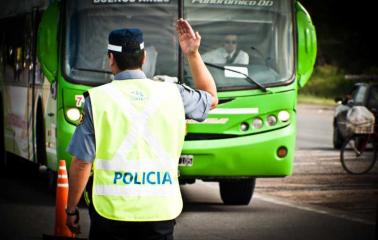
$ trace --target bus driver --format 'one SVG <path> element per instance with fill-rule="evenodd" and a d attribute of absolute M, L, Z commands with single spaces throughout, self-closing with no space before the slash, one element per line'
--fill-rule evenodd
<path fill-rule="evenodd" d="M 238 49 L 238 36 L 235 34 L 228 34 L 224 36 L 224 43 L 223 47 L 221 47 L 206 53 L 202 56 L 204 61 L 209 63 L 225 65 L 232 64 L 237 64 L 248 65 L 249 63 L 249 57 L 247 53 L 245 51 Z"/>

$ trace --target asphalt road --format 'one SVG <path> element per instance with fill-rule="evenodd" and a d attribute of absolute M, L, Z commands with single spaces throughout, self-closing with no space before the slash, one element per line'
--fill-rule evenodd
<path fill-rule="evenodd" d="M 214 183 L 197 183 L 197 185 L 184 186 L 182 189 L 183 195 L 186 203 L 184 211 L 177 221 L 178 222 L 176 234 L 177 239 L 184 240 L 189 240 L 196 239 L 201 240 L 236 239 L 234 240 L 267 239 L 272 240 L 276 239 L 289 240 L 302 239 L 311 240 L 320 239 L 324 240 L 329 239 L 374 239 L 374 225 L 363 223 L 335 215 L 329 213 L 318 209 L 314 209 L 272 199 L 259 195 L 255 196 L 249 206 L 223 206 L 218 196 L 218 186 Z"/>
<path fill-rule="evenodd" d="M 299 105 L 297 111 L 297 139 L 296 143 L 297 149 L 304 150 L 333 150 L 332 146 L 332 135 L 333 127 L 332 129 L 333 117 L 334 113 L 333 108 L 329 107 L 323 107 L 315 105 Z"/>
<path fill-rule="evenodd" d="M 199 182 L 193 185 L 186 185 L 182 187 L 182 191 L 185 203 L 184 211 L 177 220 L 175 238 L 179 240 L 206 240 L 229 239 L 247 240 L 252 239 L 306 239 L 311 240 L 324 239 L 374 239 L 374 225 L 332 214 L 328 212 L 301 206 L 292 205 L 259 195 L 255 196 L 253 200 L 249 206 L 226 206 L 222 204 L 219 196 L 217 184 Z M 53 194 L 47 192 L 42 180 L 36 180 L 27 173 L 17 176 L 11 170 L 6 177 L 2 176 L 0 180 L 2 186 L 6 186 L 6 190 L 0 194 L 1 231 L 0 239 L 42 239 L 42 234 L 52 234 L 54 227 L 54 206 L 55 202 Z M 89 221 L 86 209 L 82 205 L 81 210 L 81 222 L 83 234 L 78 237 L 86 238 L 88 233 Z"/>
<path fill-rule="evenodd" d="M 195 184 L 182 186 L 182 192 L 184 200 L 184 211 L 177 220 L 175 235 L 176 240 L 196 239 L 200 240 L 233 239 L 243 240 L 256 239 L 323 239 L 374 239 L 375 223 L 371 218 L 356 217 L 343 210 L 321 205 L 322 201 L 326 202 L 326 195 L 320 198 L 316 204 L 310 201 L 303 201 L 309 198 L 308 190 L 316 184 L 312 183 L 304 187 L 306 181 L 311 181 L 304 177 L 310 173 L 322 179 L 335 174 L 328 171 L 329 165 L 320 165 L 325 168 L 317 168 L 318 164 L 307 156 L 319 154 L 327 160 L 335 158 L 331 150 L 331 139 L 329 129 L 329 117 L 332 111 L 321 114 L 322 109 L 305 107 L 298 110 L 298 130 L 296 162 L 294 168 L 299 170 L 285 180 L 258 179 L 258 186 L 253 199 L 248 206 L 224 206 L 220 200 L 218 185 L 214 183 L 206 183 L 199 181 Z M 46 189 L 45 180 L 31 173 L 32 167 L 17 163 L 16 167 L 11 168 L 0 176 L 0 185 L 3 189 L 0 193 L 0 212 L 1 216 L 0 239 L 41 239 L 43 234 L 52 234 L 54 227 L 54 208 L 55 202 L 54 195 Z M 89 220 L 85 207 L 81 206 L 81 222 L 83 234 L 78 237 L 84 238 L 88 236 Z M 338 176 L 344 176 L 343 172 L 337 172 Z M 317 130 L 302 130 L 317 128 Z M 370 175 L 374 181 L 375 175 Z M 317 189 L 321 183 L 316 183 Z"/>
<path fill-rule="evenodd" d="M 332 138 L 332 125 L 334 112 L 333 108 L 310 105 L 298 105 L 298 121 L 297 142 L 293 171 L 293 175 L 285 178 L 258 178 L 255 192 L 261 194 L 265 197 L 270 197 L 279 202 L 285 202 L 292 206 L 299 206 L 341 217 L 371 224 L 375 224 L 377 217 L 378 195 L 378 163 L 368 174 L 360 175 L 351 175 L 346 173 L 341 167 L 339 150 L 333 149 Z"/>

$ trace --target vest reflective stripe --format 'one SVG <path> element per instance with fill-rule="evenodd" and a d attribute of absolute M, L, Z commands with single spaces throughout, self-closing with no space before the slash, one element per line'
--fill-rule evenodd
<path fill-rule="evenodd" d="M 177 174 L 179 156 L 183 145 L 185 133 L 185 114 L 180 94 L 176 86 L 172 84 L 155 82 L 148 80 L 129 80 L 127 81 L 117 81 L 89 90 L 92 106 L 92 110 L 96 139 L 96 158 L 93 165 L 94 176 L 92 198 L 95 209 L 102 216 L 109 219 L 127 221 L 159 221 L 172 219 L 178 216 L 182 209 L 182 203 Z"/>
<path fill-rule="evenodd" d="M 167 169 L 171 171 L 174 170 L 176 166 L 173 161 L 169 161 L 163 162 L 163 163 L 152 160 L 131 160 L 123 161 L 120 159 L 116 159 L 111 161 L 107 160 L 100 159 L 96 159 L 96 168 L 98 169 L 107 170 L 111 170 L 115 171 L 118 170 L 123 171 L 127 171 L 131 169 L 138 170 L 146 171 L 159 170 L 163 170 Z"/>
<path fill-rule="evenodd" d="M 139 197 L 148 196 L 164 196 L 168 197 L 173 195 L 174 193 L 175 195 L 175 188 L 172 186 L 145 186 L 147 185 L 139 186 L 118 186 L 110 185 L 108 186 L 100 185 L 95 187 L 96 194 L 101 195 L 123 196 L 125 195 L 130 196 L 135 196 Z"/>
<path fill-rule="evenodd" d="M 162 159 L 170 159 L 170 158 L 150 133 L 149 135 L 148 129 L 145 126 L 148 119 L 156 110 L 159 103 L 158 101 L 151 102 L 142 113 L 138 113 L 135 109 L 116 87 L 110 84 L 104 86 L 104 90 L 108 95 L 111 98 L 117 103 L 120 108 L 118 109 L 125 114 L 130 116 L 136 124 L 130 130 L 129 134 L 119 149 L 116 153 L 114 157 L 116 159 L 121 159 L 132 147 L 135 141 L 139 137 L 143 137 L 147 141 L 150 146 L 156 153 L 156 155 Z"/>

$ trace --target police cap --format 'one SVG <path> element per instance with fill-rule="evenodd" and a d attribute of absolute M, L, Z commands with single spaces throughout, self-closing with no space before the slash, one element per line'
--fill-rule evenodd
<path fill-rule="evenodd" d="M 122 53 L 131 53 L 139 51 L 144 49 L 143 33 L 140 29 L 136 28 L 127 28 L 123 29 L 120 29 L 114 30 L 109 34 L 108 41 L 108 50 L 111 51 Z"/>

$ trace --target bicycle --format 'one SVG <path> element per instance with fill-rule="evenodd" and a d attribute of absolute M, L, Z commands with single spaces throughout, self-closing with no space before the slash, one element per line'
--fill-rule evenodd
<path fill-rule="evenodd" d="M 340 153 L 340 158 L 343 169 L 350 174 L 358 175 L 367 173 L 373 168 L 377 160 L 378 140 L 378 135 L 375 130 L 373 133 L 354 134 L 348 137 L 344 142 L 341 148 Z"/>

